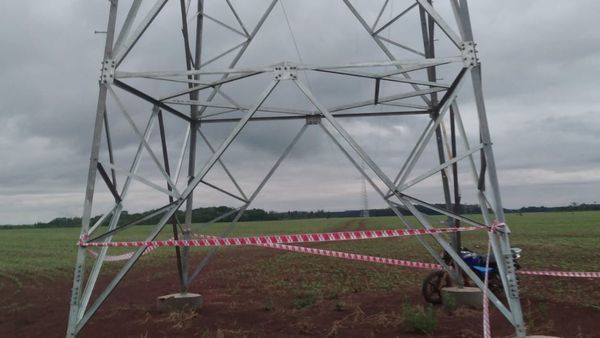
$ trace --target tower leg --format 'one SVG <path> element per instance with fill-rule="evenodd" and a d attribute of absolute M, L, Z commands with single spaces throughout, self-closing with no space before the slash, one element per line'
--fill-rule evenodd
<path fill-rule="evenodd" d="M 191 106 L 191 119 L 192 117 L 189 145 L 188 176 L 190 182 L 193 180 L 195 172 L 195 166 L 197 151 L 197 135 L 196 131 L 198 127 L 196 120 L 199 116 L 198 106 Z M 194 57 L 194 69 L 199 71 L 201 64 L 203 25 L 203 10 L 204 0 L 197 0 L 196 31 Z M 191 231 L 193 204 L 193 193 L 191 193 L 186 202 L 185 220 L 183 232 L 184 239 L 189 240 Z M 180 291 L 187 292 L 189 285 L 188 276 L 190 247 L 183 247 L 182 267 L 184 279 L 182 284 L 185 287 Z M 190 100 L 198 100 L 199 94 L 198 90 L 190 93 Z M 200 79 L 200 75 L 194 75 L 194 80 L 197 81 Z"/>
<path fill-rule="evenodd" d="M 489 235 L 492 242 L 492 248 L 497 261 L 499 271 L 507 297 L 508 304 L 512 314 L 517 337 L 526 337 L 525 328 L 519 296 L 519 290 L 509 238 L 509 228 L 504 226 L 504 230 Z M 504 223 L 505 219 L 501 198 L 491 140 L 483 97 L 481 77 L 481 66 L 479 65 L 471 69 L 471 74 L 480 126 L 481 139 L 484 145 L 483 149 L 487 166 L 487 170 L 493 201 L 493 207 L 497 222 Z"/>
<path fill-rule="evenodd" d="M 515 328 L 517 337 L 526 337 L 526 331 L 519 296 L 519 292 L 509 238 L 510 229 L 506 226 L 504 231 L 490 234 L 490 239 L 494 255 L 497 259 L 499 272 L 507 298 L 508 305 L 512 315 L 512 323 Z M 500 193 L 495 163 L 483 95 L 481 71 L 481 64 L 471 68 L 471 75 L 478 116 L 481 141 L 484 145 L 483 151 L 482 164 L 486 166 L 493 200 L 492 207 L 498 222 L 504 222 L 505 218 Z M 467 0 L 452 0 L 451 4 L 460 33 L 464 41 L 474 41 Z M 485 183 L 484 173 L 482 172 L 478 186 L 482 212 L 485 216 L 487 209 L 487 204 L 484 197 Z"/>
<path fill-rule="evenodd" d="M 95 125 L 93 134 L 91 154 L 88 172 L 87 185 L 86 189 L 80 236 L 86 236 L 89 229 L 91 216 L 97 170 L 97 166 L 103 129 L 104 117 L 106 109 L 107 89 L 106 84 L 100 82 L 96 113 Z M 71 295 L 70 306 L 66 337 L 74 337 L 78 331 L 79 314 L 85 309 L 81 309 L 81 299 L 85 276 L 85 265 L 86 251 L 84 247 L 79 247 L 78 250 Z M 106 39 L 102 66 L 112 58 L 113 44 L 114 40 L 117 11 L 117 1 L 110 1 L 109 16 L 107 27 Z"/>

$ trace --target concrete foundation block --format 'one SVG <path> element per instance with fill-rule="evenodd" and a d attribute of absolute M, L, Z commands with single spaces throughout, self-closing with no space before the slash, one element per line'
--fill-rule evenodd
<path fill-rule="evenodd" d="M 201 307 L 203 302 L 202 296 L 200 294 L 192 293 L 175 293 L 157 297 L 157 307 L 158 311 L 165 312 L 169 312 L 187 310 L 195 310 Z"/>
<path fill-rule="evenodd" d="M 482 299 L 483 295 L 482 291 L 478 288 L 474 287 L 446 287 L 441 289 L 442 301 L 444 306 L 450 308 L 464 307 L 468 307 L 480 309 L 483 305 Z"/>

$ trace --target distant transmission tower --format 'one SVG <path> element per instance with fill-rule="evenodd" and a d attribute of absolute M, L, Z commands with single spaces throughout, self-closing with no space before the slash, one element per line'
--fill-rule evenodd
<path fill-rule="evenodd" d="M 471 225 L 490 227 L 505 220 L 482 87 L 482 74 L 466 0 L 439 1 L 439 6 L 431 0 L 342 0 L 320 1 L 288 1 L 290 18 L 305 19 L 306 12 L 319 14 L 299 31 L 312 48 L 306 56 L 311 62 L 290 62 L 286 52 L 297 39 L 272 41 L 289 21 L 275 8 L 280 0 L 224 1 L 110 0 L 94 125 L 80 235 L 70 303 L 67 337 L 74 337 L 90 321 L 141 258 L 152 251 L 145 245 L 125 254 L 108 246 L 124 240 L 153 241 L 161 236 L 189 240 L 200 225 L 193 223 L 193 211 L 201 203 L 212 203 L 217 193 L 238 207 L 206 223 L 232 219 L 219 236 L 227 237 L 301 138 L 320 136 L 331 141 L 363 177 L 363 212 L 367 212 L 366 183 L 406 228 L 432 228 L 435 224 L 428 214 L 441 214 Z M 488 234 L 504 292 L 489 293 L 490 301 L 515 329 L 517 337 L 526 337 L 510 240 L 510 230 L 507 226 Z M 348 125 L 376 121 L 389 126 L 399 123 L 411 126 L 412 134 L 397 135 L 392 127 L 387 143 L 403 162 L 395 168 L 384 168 L 374 152 L 364 148 Z M 171 248 L 181 295 L 201 286 L 194 282 L 214 254 L 185 245 Z M 474 188 L 468 197 L 479 202 L 481 222 L 461 216 L 452 207 L 451 183 L 447 171 L 460 165 Z M 456 272 L 439 253 L 444 250 L 479 288 L 486 289 L 484 281 L 468 266 L 446 236 L 432 234 L 431 241 L 416 237 L 435 261 L 456 276 Z M 263 169 L 239 140 L 253 128 L 261 128 L 262 137 L 273 136 L 260 147 L 280 146 L 279 157 Z M 125 210 L 140 207 L 140 200 L 153 209 L 138 219 L 123 223 Z M 451 138 L 457 142 L 456 153 L 445 150 L 442 129 L 443 124 L 452 126 Z M 461 111 L 458 99 L 466 85 L 471 87 L 474 104 Z M 308 174 L 325 189 L 330 188 L 319 170 Z M 114 274 L 104 265 L 118 258 L 125 260 Z M 443 193 L 444 206 L 439 207 L 440 195 L 431 196 L 432 186 Z M 93 318 L 105 325 L 113 325 L 113 318 Z M 305 160 L 319 161 L 310 153 Z M 315 153 L 323 144 L 313 143 Z M 297 197 L 292 188 L 286 196 Z M 93 245 L 103 246 L 96 251 L 89 249 Z M 294 178 L 279 182 L 291 184 Z M 409 223 L 406 214 L 414 216 Z"/>
<path fill-rule="evenodd" d="M 366 180 L 364 176 L 361 176 L 361 198 L 362 206 L 361 217 L 362 217 L 366 218 L 370 216 L 369 212 L 368 201 L 367 189 Z M 362 167 L 364 172 L 366 170 L 366 166 L 364 162 L 363 161 Z"/>

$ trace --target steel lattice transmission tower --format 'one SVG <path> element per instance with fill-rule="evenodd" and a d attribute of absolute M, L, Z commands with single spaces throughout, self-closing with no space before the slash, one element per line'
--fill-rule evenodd
<path fill-rule="evenodd" d="M 481 66 L 477 56 L 466 0 L 450 0 L 432 4 L 431 0 L 337 0 L 309 2 L 290 2 L 286 4 L 321 12 L 320 22 L 310 21 L 307 26 L 323 24 L 310 50 L 318 50 L 320 37 L 340 27 L 330 19 L 334 14 L 345 15 L 349 22 L 337 36 L 342 43 L 347 38 L 351 45 L 358 34 L 344 34 L 353 24 L 370 44 L 356 49 L 356 53 L 340 53 L 339 60 L 313 64 L 282 59 L 272 62 L 275 48 L 251 51 L 262 35 L 277 40 L 276 46 L 296 44 L 296 38 L 281 41 L 275 17 L 285 15 L 283 0 L 236 1 L 232 0 L 129 1 L 109 0 L 109 11 L 81 232 L 82 240 L 95 242 L 129 239 L 150 228 L 140 240 L 153 240 L 166 231 L 176 238 L 191 238 L 193 206 L 209 195 L 197 193 L 202 189 L 225 195 L 242 203 L 239 208 L 208 223 L 232 216 L 234 220 L 222 235 L 227 235 L 306 131 L 318 131 L 343 154 L 406 227 L 433 227 L 424 209 L 447 215 L 449 225 L 475 222 L 458 214 L 458 163 L 466 174 L 461 195 L 466 196 L 470 186 L 475 200 L 479 202 L 485 224 L 505 221 L 482 89 Z M 146 246 L 125 255 L 126 260 L 108 283 L 100 286 L 99 277 L 110 256 L 105 246 L 90 259 L 87 247 L 79 246 L 71 298 L 67 336 L 72 337 L 80 331 L 145 252 Z M 238 182 L 239 174 L 229 168 L 227 155 L 250 125 L 267 125 L 270 131 L 278 123 L 295 124 L 299 131 L 286 142 L 281 154 L 251 192 Z M 394 118 L 421 122 L 410 125 L 413 134 L 399 131 L 389 141 L 402 155 L 402 161 L 391 176 L 344 124 L 350 121 L 376 121 Z M 514 327 L 519 338 L 526 335 L 507 228 L 489 235 L 504 288 L 505 302 L 490 293 L 490 300 Z M 420 238 L 421 243 L 439 264 L 450 269 L 438 253 L 443 248 L 481 289 L 485 284 L 466 266 L 457 253 L 459 237 L 432 236 L 439 249 Z M 192 264 L 191 247 L 175 248 L 181 291 L 186 291 L 214 251 L 197 264 Z M 436 182 L 444 199 L 445 209 L 416 197 L 422 182 Z M 140 219 L 122 223 L 125 207 L 135 206 L 141 199 L 161 204 Z M 459 111 L 457 97 L 467 81 L 473 86 L 473 118 L 463 118 L 468 111 Z M 231 190 L 216 184 L 209 179 L 218 170 L 231 182 Z M 331 90 L 345 91 L 356 82 L 356 93 L 331 98 Z M 293 91 L 304 103 L 293 105 L 294 100 L 276 99 Z M 162 53 L 171 52 L 175 40 L 180 57 L 161 58 Z M 212 129 L 222 137 L 217 145 L 210 142 Z M 445 142 L 445 125 L 450 125 L 451 142 Z M 368 52 L 377 54 L 347 61 L 341 56 L 363 57 Z M 407 211 L 416 217 L 416 223 L 402 215 Z M 415 134 L 411 143 L 397 139 Z M 129 234 L 139 224 L 154 223 Z M 135 140 L 134 147 L 124 141 L 126 136 Z M 302 12 L 287 9 L 291 17 Z M 169 30 L 176 32 L 173 37 L 166 35 Z M 254 165 L 248 158 L 246 169 Z M 180 20 L 174 27 L 173 18 Z"/>

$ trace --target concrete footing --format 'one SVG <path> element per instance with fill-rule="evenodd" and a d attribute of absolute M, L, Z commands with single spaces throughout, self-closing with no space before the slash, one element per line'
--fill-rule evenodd
<path fill-rule="evenodd" d="M 442 301 L 445 307 L 463 307 L 482 308 L 482 292 L 479 288 L 473 287 L 446 287 L 441 289 Z"/>
<path fill-rule="evenodd" d="M 192 293 L 175 293 L 157 297 L 157 307 L 158 311 L 167 312 L 186 310 L 193 310 L 197 309 L 201 307 L 203 302 L 202 296 L 200 294 Z"/>

